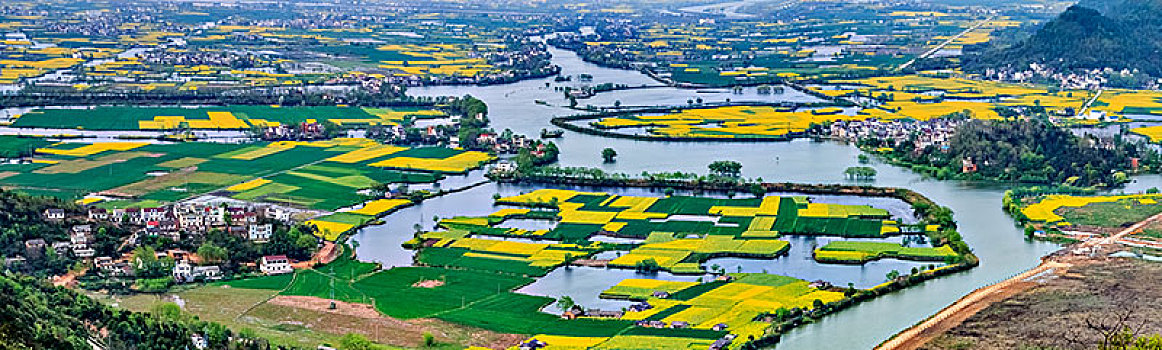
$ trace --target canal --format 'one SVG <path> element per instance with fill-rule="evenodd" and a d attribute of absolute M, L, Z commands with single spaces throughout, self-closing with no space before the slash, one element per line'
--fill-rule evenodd
<path fill-rule="evenodd" d="M 555 140 L 561 149 L 560 166 L 598 167 L 608 171 L 630 173 L 673 171 L 707 173 L 706 165 L 715 160 L 734 160 L 743 164 L 743 176 L 774 182 L 865 184 L 909 188 L 953 209 L 962 234 L 981 260 L 979 268 L 931 281 L 866 302 L 787 333 L 776 349 L 870 349 L 887 338 L 934 313 L 975 289 L 1006 278 L 1038 264 L 1040 257 L 1056 249 L 1054 244 L 1028 241 L 1000 207 L 1004 188 L 999 186 L 927 179 L 907 170 L 872 161 L 879 174 L 873 182 L 858 182 L 846 179 L 843 172 L 847 167 L 861 165 L 856 158 L 861 152 L 849 144 L 803 140 L 769 143 L 662 142 L 604 138 L 567 131 L 562 139 Z M 492 126 L 535 136 L 543 129 L 554 129 L 549 121 L 551 117 L 577 114 L 572 110 L 560 107 L 568 103 L 551 77 L 503 85 L 476 87 L 430 87 L 409 89 L 411 95 L 472 95 L 488 103 Z M 396 247 L 411 236 L 415 222 L 431 228 L 433 216 L 489 214 L 493 194 L 527 191 L 527 187 L 490 184 L 475 189 L 432 200 L 386 217 L 387 225 L 371 227 L 356 235 L 361 257 L 394 266 L 410 264 L 411 254 Z M 812 97 L 787 89 L 784 94 L 761 95 L 750 89 L 741 94 L 662 88 L 605 92 L 579 105 L 620 102 L 626 105 L 669 103 L 679 105 L 700 97 L 708 102 L 730 98 L 734 101 L 812 101 Z M 593 74 L 593 84 L 608 82 L 633 86 L 658 84 L 638 72 L 603 68 L 584 62 L 570 51 L 552 49 L 555 63 L 563 67 L 563 75 Z M 1162 176 L 1141 177 L 1126 190 L 1142 189 L 1162 185 Z M 609 146 L 619 153 L 616 163 L 603 164 L 600 151 Z M 583 283 L 594 283 L 588 276 L 598 275 L 584 270 L 575 272 Z M 873 267 L 859 278 L 880 277 L 882 269 Z M 550 288 L 545 282 L 528 289 Z M 570 284 L 561 282 L 553 284 L 559 290 Z M 574 86 L 581 84 L 575 81 L 562 83 Z"/>

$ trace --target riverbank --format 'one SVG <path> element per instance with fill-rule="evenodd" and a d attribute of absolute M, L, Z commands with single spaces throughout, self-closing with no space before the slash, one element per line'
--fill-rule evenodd
<path fill-rule="evenodd" d="M 1104 259 L 1117 244 L 1120 239 L 1139 231 L 1146 225 L 1162 219 L 1162 214 L 1157 214 L 1108 237 L 1095 238 L 1066 247 L 1045 258 L 1041 264 L 1029 270 L 1002 281 L 976 290 L 922 322 L 900 333 L 876 347 L 876 350 L 910 350 L 919 348 L 932 339 L 960 324 L 965 320 L 995 303 L 1032 288 L 1031 280 L 1056 275 L 1063 275 L 1071 266 L 1088 264 Z"/>

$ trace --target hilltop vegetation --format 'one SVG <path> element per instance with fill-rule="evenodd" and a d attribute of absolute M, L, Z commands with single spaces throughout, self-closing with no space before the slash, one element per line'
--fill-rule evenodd
<path fill-rule="evenodd" d="M 992 42 L 981 53 L 964 56 L 965 69 L 977 71 L 992 68 L 1008 68 L 1023 69 L 1034 63 L 1061 70 L 1110 68 L 1136 70 L 1155 76 L 1162 75 L 1162 57 L 1158 54 L 1162 46 L 1162 40 L 1157 31 L 1162 25 L 1162 2 L 1154 0 L 1125 0 L 1118 2 L 1082 2 L 1069 8 L 1054 19 L 1046 23 L 1028 38 L 1008 43 Z"/>
<path fill-rule="evenodd" d="M 874 139 L 862 141 L 863 146 L 880 147 L 888 158 L 913 164 L 913 169 L 944 179 L 958 177 L 963 178 L 1040 183 L 1067 183 L 1080 186 L 1103 185 L 1116 185 L 1128 180 L 1124 171 L 1129 170 L 1132 158 L 1138 158 L 1144 169 L 1159 162 L 1157 153 L 1117 138 L 1108 141 L 1076 136 L 1047 122 L 1038 120 L 992 121 L 975 120 L 965 123 L 958 127 L 944 148 L 933 145 L 917 147 L 914 138 L 892 143 Z M 963 160 L 970 160 L 976 167 L 975 171 L 963 169 Z"/>

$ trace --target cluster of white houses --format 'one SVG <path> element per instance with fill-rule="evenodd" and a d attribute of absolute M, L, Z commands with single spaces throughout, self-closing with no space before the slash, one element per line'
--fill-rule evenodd
<path fill-rule="evenodd" d="M 244 207 L 198 204 L 177 204 L 163 207 L 108 209 L 93 207 L 87 208 L 86 217 L 75 217 L 75 219 L 93 222 L 106 222 L 138 228 L 130 238 L 131 242 L 144 236 L 162 236 L 179 240 L 183 234 L 203 234 L 211 230 L 224 230 L 230 234 L 256 242 L 267 242 L 273 234 L 274 226 L 270 221 L 292 223 L 292 211 L 276 206 Z M 94 267 L 103 272 L 113 275 L 127 275 L 132 273 L 132 263 L 125 258 L 96 257 L 96 252 L 91 245 L 94 241 L 93 224 L 76 224 L 69 229 L 69 241 L 47 243 L 42 239 L 36 239 L 25 242 L 27 254 L 42 252 L 50 246 L 59 254 L 71 253 L 78 258 L 93 259 Z M 194 266 L 190 260 L 188 252 L 180 251 L 158 252 L 158 257 L 168 256 L 176 261 L 173 271 L 173 278 L 178 282 L 187 282 L 202 279 L 216 280 L 222 276 L 218 266 Z M 264 256 L 258 262 L 259 270 L 266 274 L 278 274 L 292 272 L 291 261 L 285 256 Z M 46 220 L 62 221 L 69 217 L 63 209 L 46 209 L 43 214 Z"/>
<path fill-rule="evenodd" d="M 88 219 L 95 221 L 107 221 L 144 227 L 140 232 L 150 236 L 159 235 L 179 237 L 182 232 L 194 234 L 204 233 L 212 229 L 221 229 L 256 242 L 262 242 L 269 240 L 274 225 L 260 223 L 260 219 L 266 218 L 289 223 L 291 212 L 280 207 L 237 207 L 191 204 L 180 204 L 171 206 L 142 208 L 108 209 L 92 207 L 88 209 Z"/>

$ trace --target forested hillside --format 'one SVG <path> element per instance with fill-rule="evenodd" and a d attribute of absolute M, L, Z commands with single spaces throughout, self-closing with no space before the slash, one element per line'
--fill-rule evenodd
<path fill-rule="evenodd" d="M 0 349 L 30 349 L 85 350 L 100 348 L 111 350 L 129 349 L 148 350 L 194 349 L 191 336 L 202 337 L 211 349 L 270 349 L 266 340 L 235 334 L 220 324 L 200 321 L 184 313 L 175 304 L 166 304 L 149 313 L 135 313 L 110 307 L 70 289 L 52 286 L 43 280 L 34 277 L 2 272 L 0 276 Z"/>
<path fill-rule="evenodd" d="M 945 148 L 930 146 L 919 148 L 911 139 L 889 145 L 864 145 L 873 147 L 890 146 L 894 148 L 886 156 L 919 166 L 913 166 L 941 178 L 973 178 L 1055 184 L 1066 183 L 1080 186 L 1113 185 L 1128 181 L 1126 171 L 1131 167 L 1131 158 L 1139 158 L 1139 164 L 1146 166 L 1159 163 L 1158 154 L 1143 147 L 1117 138 L 1111 141 L 1103 141 L 1086 137 L 1078 137 L 1067 131 L 1040 120 L 998 121 L 977 121 L 966 122 L 958 127 Z M 976 167 L 975 171 L 965 171 L 962 160 L 970 160 Z"/>
<path fill-rule="evenodd" d="M 964 65 L 967 70 L 978 71 L 990 68 L 1011 68 L 1021 70 L 1034 63 L 1061 70 L 1106 68 L 1137 70 L 1155 76 L 1162 76 L 1162 31 L 1162 0 L 1126 0 L 1109 2 L 1099 1 L 1083 2 L 1070 7 L 1056 18 L 1046 23 L 1028 38 L 1012 43 L 991 43 L 981 52 L 964 56 Z"/>

